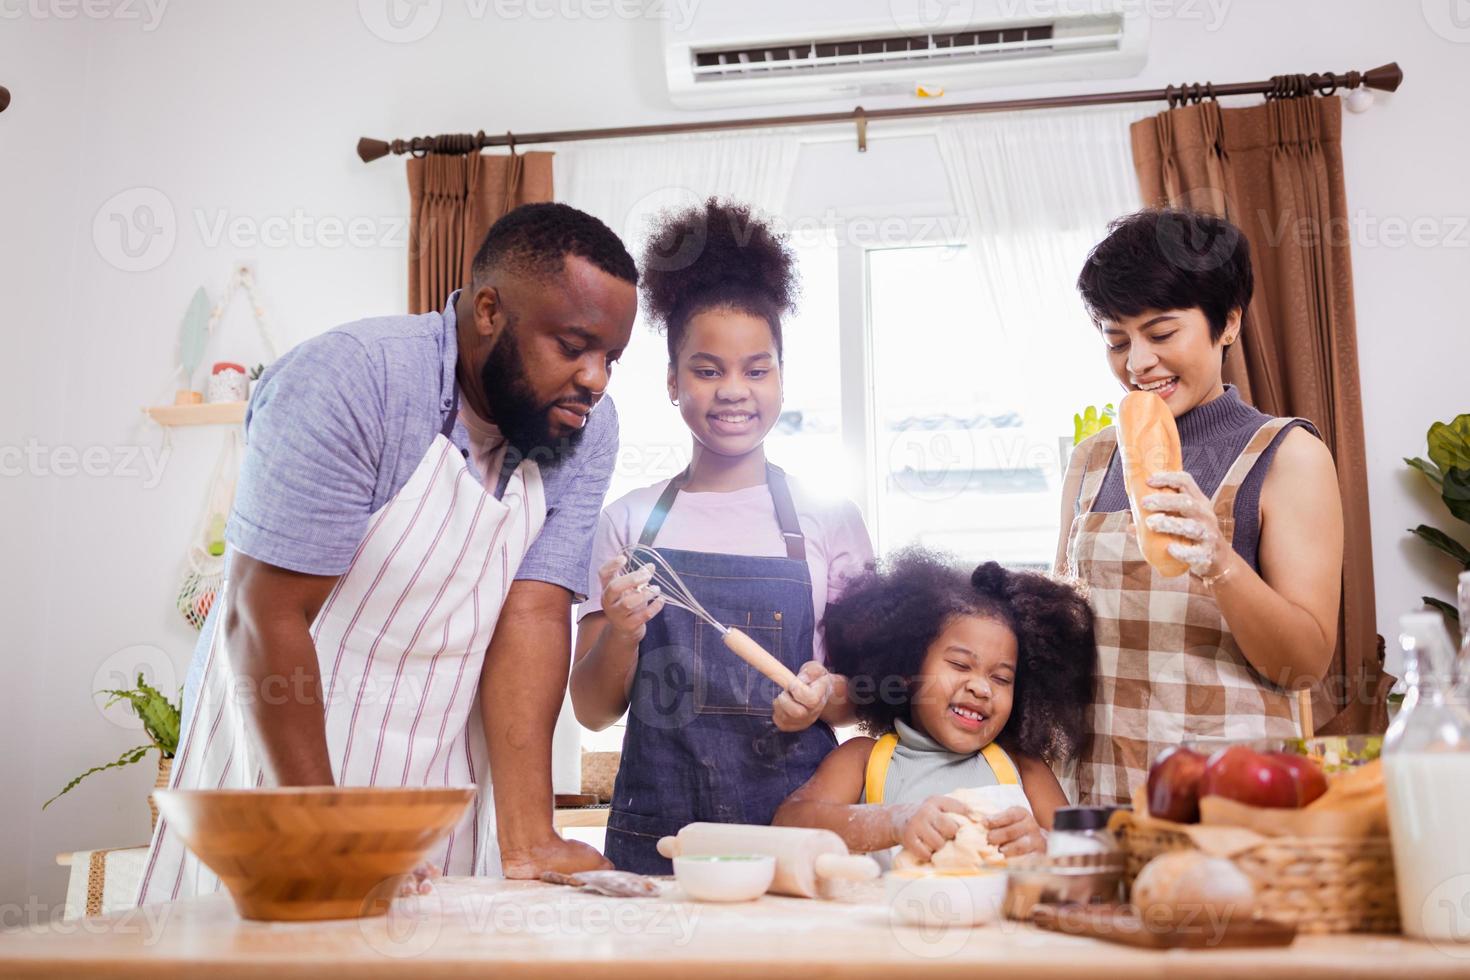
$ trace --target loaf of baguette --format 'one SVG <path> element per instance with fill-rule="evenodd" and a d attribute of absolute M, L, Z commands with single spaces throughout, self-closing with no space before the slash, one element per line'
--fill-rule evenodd
<path fill-rule="evenodd" d="M 1119 405 L 1117 423 L 1125 486 L 1133 517 L 1138 544 L 1148 562 L 1165 577 L 1175 577 L 1188 572 L 1188 565 L 1169 554 L 1168 545 L 1175 542 L 1190 544 L 1187 539 L 1154 531 L 1147 526 L 1146 519 L 1152 514 L 1141 507 L 1142 498 L 1152 493 L 1165 492 L 1149 486 L 1148 479 L 1157 472 L 1182 470 L 1182 454 L 1178 432 L 1173 416 L 1164 400 L 1150 391 L 1133 391 L 1124 396 Z"/>

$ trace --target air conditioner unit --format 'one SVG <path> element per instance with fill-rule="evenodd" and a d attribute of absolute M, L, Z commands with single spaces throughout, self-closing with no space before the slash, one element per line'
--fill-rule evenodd
<path fill-rule="evenodd" d="M 656 0 L 662 4 L 667 79 L 672 102 L 687 109 L 842 99 L 969 89 L 1026 83 L 1123 77 L 1139 73 L 1146 61 L 1149 21 L 1139 0 L 832 0 L 826 3 L 798 0 Z"/>

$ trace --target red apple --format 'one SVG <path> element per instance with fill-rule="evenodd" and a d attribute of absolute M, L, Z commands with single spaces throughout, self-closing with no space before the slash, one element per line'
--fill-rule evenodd
<path fill-rule="evenodd" d="M 1181 823 L 1197 823 L 1200 818 L 1199 805 L 1200 787 L 1206 764 L 1206 756 L 1185 748 L 1176 746 L 1164 750 L 1156 758 L 1149 772 L 1147 784 L 1148 809 L 1150 816 Z"/>
<path fill-rule="evenodd" d="M 1325 775 L 1319 764 L 1309 757 L 1287 752 L 1273 752 L 1268 755 L 1291 770 L 1298 792 L 1298 806 L 1302 808 L 1324 794 L 1328 787 Z"/>
<path fill-rule="evenodd" d="M 1237 745 L 1216 752 L 1207 760 L 1200 788 L 1201 796 L 1218 795 L 1244 804 L 1261 807 L 1294 808 L 1298 806 L 1298 788 L 1291 769 L 1271 757 L 1258 753 L 1245 746 Z"/>

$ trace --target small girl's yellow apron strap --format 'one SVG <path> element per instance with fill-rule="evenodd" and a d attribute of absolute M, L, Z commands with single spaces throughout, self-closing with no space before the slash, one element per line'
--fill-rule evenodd
<path fill-rule="evenodd" d="M 887 772 L 899 740 L 896 733 L 888 733 L 877 740 L 870 753 L 866 766 L 864 802 L 868 804 L 882 804 Z M 993 772 L 998 785 L 1021 785 L 1018 770 L 1008 754 L 997 743 L 993 742 L 984 747 L 980 753 Z"/>
<path fill-rule="evenodd" d="M 870 804 L 882 804 L 886 777 L 891 760 L 898 743 L 898 734 L 888 733 L 878 739 L 870 753 L 866 768 L 865 787 L 865 803 Z"/>
<path fill-rule="evenodd" d="M 990 766 L 999 785 L 1021 785 L 1018 770 L 1007 753 L 996 742 L 991 742 L 981 750 L 981 754 Z"/>

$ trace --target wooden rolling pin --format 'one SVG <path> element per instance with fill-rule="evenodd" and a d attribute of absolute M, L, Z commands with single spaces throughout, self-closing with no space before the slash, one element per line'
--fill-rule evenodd
<path fill-rule="evenodd" d="M 783 664 L 746 634 L 733 627 L 727 627 L 723 635 L 723 641 L 728 648 L 758 671 L 778 685 L 783 692 L 789 689 L 796 681 L 796 676 Z"/>
<path fill-rule="evenodd" d="M 877 862 L 865 855 L 850 855 L 844 841 L 832 831 L 805 828 L 713 823 L 693 823 L 682 828 L 676 837 L 663 837 L 658 844 L 659 854 L 671 859 L 678 856 L 755 854 L 772 856 L 777 864 L 770 892 L 798 897 L 820 898 L 822 881 L 846 880 L 861 881 L 875 878 L 881 873 Z"/>

